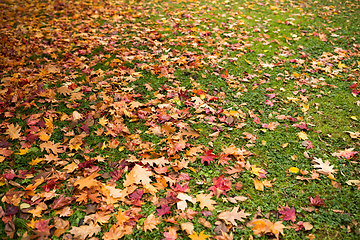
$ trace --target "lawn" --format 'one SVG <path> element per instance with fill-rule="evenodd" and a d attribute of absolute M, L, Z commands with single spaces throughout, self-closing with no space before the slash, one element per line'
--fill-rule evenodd
<path fill-rule="evenodd" d="M 360 239 L 360 234 L 360 79 L 360 2 L 335 0 L 279 1 L 268 0 L 208 1 L 187 0 L 125 1 L 5 0 L 0 2 L 0 215 L 0 238 L 5 239 L 130 239 L 190 239 L 194 240 L 215 239 Z"/>

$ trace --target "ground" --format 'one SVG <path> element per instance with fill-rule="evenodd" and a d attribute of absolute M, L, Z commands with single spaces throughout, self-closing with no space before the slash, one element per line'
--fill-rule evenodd
<path fill-rule="evenodd" d="M 94 1 L 30 1 L 9 0 L 0 2 L 0 117 L 0 230 L 2 239 L 302 239 L 359 239 L 360 185 L 359 147 L 360 109 L 359 93 L 360 47 L 359 1 L 265 1 L 261 0 L 217 1 L 178 0 L 174 1 Z"/>

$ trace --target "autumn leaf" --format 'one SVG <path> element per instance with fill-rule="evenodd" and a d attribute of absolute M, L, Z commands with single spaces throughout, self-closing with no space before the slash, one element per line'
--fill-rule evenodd
<path fill-rule="evenodd" d="M 149 177 L 153 175 L 153 173 L 145 168 L 137 164 L 136 163 L 133 169 L 132 169 L 126 177 L 126 178 L 123 184 L 125 188 L 126 187 L 129 186 L 133 184 L 140 184 L 144 185 L 148 184 L 152 181 Z"/>
<path fill-rule="evenodd" d="M 152 230 L 157 229 L 157 225 L 161 222 L 159 218 L 156 217 L 152 214 L 151 214 L 145 219 L 143 228 L 145 232 L 148 230 L 152 232 Z"/>
<path fill-rule="evenodd" d="M 252 229 L 256 235 L 260 235 L 268 233 L 273 233 L 276 237 L 278 240 L 280 232 L 283 236 L 284 235 L 283 230 L 285 227 L 282 223 L 281 221 L 280 221 L 273 223 L 270 221 L 266 219 L 255 219 L 250 222 L 249 225 L 253 225 Z"/>
<path fill-rule="evenodd" d="M 255 189 L 260 191 L 264 191 L 264 184 L 260 181 L 254 178 L 253 180 L 255 187 Z"/>
<path fill-rule="evenodd" d="M 200 208 L 202 209 L 206 207 L 210 210 L 214 210 L 214 204 L 217 204 L 216 201 L 215 201 L 210 198 L 214 195 L 211 193 L 209 194 L 200 194 L 196 195 L 196 201 L 200 202 Z"/>
<path fill-rule="evenodd" d="M 157 213 L 158 212 L 157 216 L 160 216 L 171 213 L 170 209 L 171 207 L 172 206 L 161 205 L 161 208 L 160 209 L 156 209 Z"/>
<path fill-rule="evenodd" d="M 14 124 L 10 124 L 7 129 L 5 133 L 6 134 L 12 139 L 15 140 L 13 139 L 18 139 L 22 136 L 20 134 L 21 128 L 22 127 L 17 124 L 15 126 Z"/>
<path fill-rule="evenodd" d="M 210 236 L 204 234 L 204 231 L 203 231 L 199 233 L 199 235 L 195 232 L 191 235 L 187 236 L 191 239 L 194 240 L 204 240 L 210 237 Z"/>
<path fill-rule="evenodd" d="M 352 158 L 352 157 L 358 153 L 359 152 L 354 151 L 353 152 L 354 148 L 350 148 L 348 149 L 347 149 L 340 151 L 337 153 L 333 153 L 332 156 L 336 156 L 340 158 L 342 157 L 348 159 Z"/>
<path fill-rule="evenodd" d="M 331 166 L 329 161 L 327 159 L 324 163 L 323 160 L 321 158 L 316 158 L 315 156 L 313 161 L 314 165 L 313 167 L 317 169 L 315 170 L 325 175 L 327 175 L 335 173 L 336 171 L 337 170 L 333 169 L 334 167 L 333 165 Z"/>
<path fill-rule="evenodd" d="M 250 215 L 251 214 L 245 213 L 245 210 L 242 210 L 238 212 L 239 208 L 238 206 L 236 207 L 234 207 L 232 211 L 228 212 L 230 211 L 221 212 L 218 216 L 219 219 L 225 220 L 225 222 L 230 222 L 232 225 L 237 226 L 236 220 L 243 222 L 244 222 L 243 218 L 248 218 L 246 217 Z"/>
<path fill-rule="evenodd" d="M 95 236 L 101 231 L 101 227 L 97 224 L 92 223 L 89 225 L 83 225 L 79 227 L 75 227 L 73 226 L 71 230 L 68 231 L 73 235 L 74 235 L 75 239 L 85 239 L 94 235 Z"/>
<path fill-rule="evenodd" d="M 184 193 L 180 192 L 179 194 L 178 192 L 177 198 L 181 200 L 182 201 L 177 202 L 177 208 L 181 210 L 185 210 L 187 206 L 186 200 L 187 201 L 188 201 L 194 204 L 195 204 L 196 200 L 190 196 Z"/>
<path fill-rule="evenodd" d="M 282 214 L 282 218 L 284 221 L 288 221 L 290 220 L 294 223 L 296 220 L 295 210 L 293 206 L 291 209 L 287 207 L 283 207 L 283 210 L 281 210 L 278 212 Z"/>
<path fill-rule="evenodd" d="M 310 197 L 310 202 L 309 206 L 323 206 L 324 204 L 325 199 L 321 199 L 318 194 L 317 196 L 316 194 L 315 198 Z"/>
<path fill-rule="evenodd" d="M 96 171 L 95 173 L 93 173 L 89 176 L 85 178 L 81 178 L 75 181 L 74 186 L 79 186 L 77 187 L 81 190 L 86 187 L 90 189 L 92 187 L 98 186 L 101 183 L 95 179 L 95 178 L 99 176 L 99 173 L 98 175 Z"/>
<path fill-rule="evenodd" d="M 185 231 L 188 235 L 194 234 L 194 227 L 193 223 L 189 222 L 184 222 L 186 223 L 180 223 L 181 229 L 181 230 Z"/>
<path fill-rule="evenodd" d="M 204 156 L 200 156 L 201 160 L 201 164 L 202 163 L 206 162 L 209 166 L 210 164 L 210 162 L 214 162 L 214 160 L 213 159 L 217 157 L 217 156 L 212 153 L 213 151 L 213 149 L 209 150 L 204 152 Z"/>

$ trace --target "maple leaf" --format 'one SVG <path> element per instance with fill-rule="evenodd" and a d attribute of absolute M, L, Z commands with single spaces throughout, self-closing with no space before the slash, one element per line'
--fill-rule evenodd
<path fill-rule="evenodd" d="M 112 225 L 112 226 L 109 231 L 109 232 L 104 233 L 104 235 L 103 239 L 106 240 L 117 240 L 122 238 L 123 236 L 128 235 L 132 233 L 132 228 L 131 226 L 127 226 L 115 224 L 116 225 Z"/>
<path fill-rule="evenodd" d="M 129 186 L 133 184 L 140 184 L 144 185 L 148 184 L 152 181 L 149 177 L 153 175 L 153 173 L 145 168 L 137 164 L 136 163 L 133 169 L 132 169 L 126 177 L 126 179 L 123 184 L 125 188 L 126 187 Z"/>
<path fill-rule="evenodd" d="M 63 193 L 59 198 L 54 201 L 51 207 L 53 209 L 57 209 L 70 204 L 73 200 L 73 198 L 69 197 L 65 197 Z"/>
<path fill-rule="evenodd" d="M 43 237 L 50 235 L 50 228 L 54 227 L 52 226 L 54 225 L 48 225 L 51 219 L 50 218 L 46 220 L 40 219 L 39 220 L 39 221 L 35 223 L 35 227 L 37 230 L 35 231 L 37 236 L 40 237 L 42 236 Z"/>
<path fill-rule="evenodd" d="M 96 186 L 97 186 L 101 183 L 95 179 L 95 178 L 99 176 L 99 175 L 96 171 L 89 176 L 88 177 L 79 179 L 74 182 L 74 186 L 79 186 L 77 187 L 81 190 L 86 187 L 89 188 Z"/>
<path fill-rule="evenodd" d="M 222 152 L 219 157 L 219 162 L 223 167 L 226 163 L 226 166 L 228 163 L 229 165 L 228 160 L 231 160 L 231 158 L 227 156 L 229 155 L 227 154 L 223 152 Z"/>
<path fill-rule="evenodd" d="M 236 208 L 235 206 L 231 212 L 228 211 L 222 212 L 218 215 L 219 220 L 220 219 L 225 220 L 225 222 L 230 222 L 232 225 L 237 226 L 237 224 L 235 220 L 240 220 L 238 221 L 244 222 L 243 218 L 248 218 L 246 217 L 250 215 L 251 214 L 245 213 L 245 210 L 240 210 L 242 211 L 238 212 L 239 208 L 238 205 Z"/>
<path fill-rule="evenodd" d="M 213 151 L 213 149 L 209 150 L 204 152 L 204 156 L 200 156 L 201 159 L 201 163 L 207 162 L 207 163 L 209 166 L 211 161 L 214 162 L 214 160 L 213 159 L 217 157 L 217 156 L 212 153 Z"/>
<path fill-rule="evenodd" d="M 272 233 L 277 237 L 275 238 L 279 239 L 279 234 L 280 232 L 283 236 L 283 230 L 285 227 L 282 223 L 282 221 L 279 221 L 275 223 L 273 223 L 270 221 L 266 219 L 255 219 L 251 221 L 250 221 L 249 225 L 253 225 L 253 227 L 252 229 L 256 235 L 261 234 L 268 233 Z"/>
<path fill-rule="evenodd" d="M 158 213 L 157 216 L 160 216 L 171 213 L 170 209 L 171 207 L 172 206 L 161 205 L 161 208 L 160 209 L 156 209 Z"/>
<path fill-rule="evenodd" d="M 324 203 L 325 199 L 320 199 L 319 195 L 316 195 L 315 198 L 310 197 L 310 202 L 309 206 L 320 206 L 324 205 Z"/>
<path fill-rule="evenodd" d="M 5 134 L 9 135 L 10 138 L 14 140 L 15 139 L 19 139 L 21 136 L 20 132 L 21 130 L 21 125 L 20 127 L 17 123 L 16 126 L 14 124 L 10 124 L 7 129 L 5 133 Z"/>
<path fill-rule="evenodd" d="M 287 207 L 283 207 L 283 210 L 279 211 L 283 216 L 282 217 L 284 221 L 288 221 L 290 220 L 294 223 L 296 220 L 295 210 L 293 206 L 291 209 Z"/>
<path fill-rule="evenodd" d="M 72 228 L 69 232 L 74 235 L 75 239 L 85 239 L 94 235 L 96 235 L 101 231 L 101 227 L 97 224 L 92 223 L 89 225 L 83 225 L 79 227 L 72 227 Z"/>
<path fill-rule="evenodd" d="M 199 235 L 195 232 L 191 235 L 187 236 L 191 239 L 194 240 L 204 240 L 210 237 L 210 236 L 204 234 L 204 231 L 203 231 L 199 233 Z"/>
<path fill-rule="evenodd" d="M 214 204 L 217 204 L 216 201 L 212 200 L 211 198 L 213 195 L 213 193 L 209 193 L 211 194 L 200 194 L 196 195 L 196 201 L 200 202 L 200 207 L 202 210 L 205 206 L 206 207 L 211 211 L 212 210 L 214 210 Z"/>
<path fill-rule="evenodd" d="M 183 223 L 180 223 L 181 228 L 183 231 L 187 231 L 185 232 L 189 235 L 194 233 L 194 226 L 192 222 L 187 222 Z"/>
<path fill-rule="evenodd" d="M 231 190 L 232 185 L 231 181 L 227 179 L 223 179 L 223 175 L 221 175 L 216 179 L 217 178 L 213 177 L 213 182 L 214 186 L 211 187 L 207 190 L 212 190 L 214 194 L 215 195 L 216 195 L 216 191 L 217 189 L 221 190 L 224 195 L 227 196 L 226 193 L 227 191 Z"/>
<path fill-rule="evenodd" d="M 285 227 L 282 223 L 282 221 L 279 221 L 275 222 L 272 226 L 271 231 L 275 236 L 278 240 L 279 238 L 279 234 L 280 232 L 283 236 L 284 235 L 283 230 Z"/>
<path fill-rule="evenodd" d="M 263 169 L 259 168 L 256 167 L 256 165 L 252 165 L 252 170 L 250 172 L 254 174 L 260 178 L 258 179 L 262 178 L 266 178 L 266 176 L 267 172 Z"/>
<path fill-rule="evenodd" d="M 157 225 L 162 221 L 158 220 L 160 219 L 156 217 L 152 214 L 151 214 L 145 219 L 143 228 L 145 232 L 148 230 L 150 230 L 152 233 L 152 230 L 157 229 Z"/>
<path fill-rule="evenodd" d="M 163 234 L 165 237 L 165 238 L 161 240 L 176 240 L 178 236 L 176 232 L 179 229 L 175 227 L 169 227 L 168 232 L 164 232 Z"/>
<path fill-rule="evenodd" d="M 332 156 L 336 156 L 340 158 L 343 157 L 347 159 L 349 159 L 354 156 L 354 155 L 358 153 L 359 152 L 352 151 L 355 149 L 353 148 L 348 148 L 350 149 L 346 149 L 341 151 L 337 153 L 333 153 Z"/>
<path fill-rule="evenodd" d="M 333 164 L 331 167 L 330 164 L 330 163 L 327 159 L 324 163 L 323 160 L 320 158 L 316 158 L 315 156 L 313 161 L 312 162 L 316 165 L 312 166 L 317 169 L 316 171 L 325 175 L 328 175 L 336 172 L 337 171 L 332 168 L 334 168 Z"/>

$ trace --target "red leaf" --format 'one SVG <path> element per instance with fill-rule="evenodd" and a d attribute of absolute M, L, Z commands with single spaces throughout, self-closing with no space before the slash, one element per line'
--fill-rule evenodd
<path fill-rule="evenodd" d="M 201 159 L 201 163 L 207 162 L 207 163 L 209 166 L 211 161 L 214 162 L 214 160 L 213 159 L 217 157 L 217 156 L 212 153 L 213 151 L 213 149 L 209 150 L 204 152 L 204 156 L 200 156 Z"/>
<path fill-rule="evenodd" d="M 284 221 L 288 221 L 290 220 L 294 223 L 296 220 L 295 210 L 293 206 L 291 209 L 287 207 L 282 208 L 285 210 L 278 211 L 284 216 L 282 216 Z"/>
<path fill-rule="evenodd" d="M 170 210 L 171 207 L 170 206 L 162 205 L 160 209 L 156 209 L 158 213 L 157 216 L 160 216 L 171 213 Z"/>
<path fill-rule="evenodd" d="M 226 197 L 226 192 L 230 190 L 232 186 L 231 180 L 223 179 L 223 175 L 222 175 L 217 178 L 213 177 L 213 182 L 214 186 L 211 187 L 207 190 L 211 190 L 215 193 L 213 194 L 216 195 L 216 189 L 218 189 L 222 190 L 222 192 Z"/>
<path fill-rule="evenodd" d="M 53 209 L 58 209 L 64 206 L 68 205 L 72 202 L 73 198 L 69 197 L 65 197 L 63 193 L 59 198 L 54 201 L 51 207 Z"/>
<path fill-rule="evenodd" d="M 308 205 L 313 206 L 320 206 L 324 205 L 324 203 L 325 199 L 320 199 L 319 195 L 316 195 L 315 198 L 310 197 L 310 202 L 312 202 Z"/>

